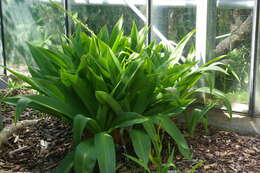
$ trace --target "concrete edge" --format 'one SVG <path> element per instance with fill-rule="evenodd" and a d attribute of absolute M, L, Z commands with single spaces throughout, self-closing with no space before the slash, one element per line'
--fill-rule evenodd
<path fill-rule="evenodd" d="M 251 117 L 247 116 L 237 113 L 233 113 L 233 115 L 231 119 L 229 119 L 226 113 L 227 112 L 225 112 L 221 110 L 210 110 L 212 111 L 208 112 L 209 123 L 211 126 L 225 130 L 233 131 L 243 135 L 247 135 L 260 136 L 260 117 Z"/>

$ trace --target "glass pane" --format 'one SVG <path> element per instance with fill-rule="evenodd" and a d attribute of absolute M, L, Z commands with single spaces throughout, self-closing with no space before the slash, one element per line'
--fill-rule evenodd
<path fill-rule="evenodd" d="M 192 1 L 189 1 L 189 4 L 186 4 L 181 1 L 159 0 L 153 0 L 152 11 L 152 24 L 155 28 L 152 33 L 152 40 L 155 40 L 162 41 L 164 36 L 165 38 L 173 41 L 176 42 L 180 41 L 183 37 L 191 31 L 196 28 L 196 6 L 193 4 L 196 4 L 196 0 Z M 160 33 L 157 32 L 159 31 Z M 162 35 L 159 34 L 161 33 Z"/>
<path fill-rule="evenodd" d="M 3 10 L 5 38 L 6 46 L 7 62 L 7 66 L 21 72 L 26 72 L 27 70 L 25 63 L 26 60 L 29 64 L 32 61 L 30 53 L 27 46 L 27 41 L 35 45 L 44 45 L 46 46 L 55 43 L 59 38 L 59 33 L 62 33 L 64 29 L 63 24 L 64 23 L 63 14 L 49 4 L 48 1 L 36 0 L 3 0 Z"/>
<path fill-rule="evenodd" d="M 259 107 L 260 99 L 260 36 L 259 38 L 260 34 L 260 23 L 258 23 L 258 38 L 256 38 L 258 42 L 257 48 L 255 48 L 257 52 L 256 70 L 256 83 L 255 98 L 254 103 L 255 101 L 255 115 L 259 116 L 260 114 L 260 105 Z M 260 15 L 260 12 L 258 12 L 259 13 Z M 259 19 L 258 20 L 259 22 Z"/>
<path fill-rule="evenodd" d="M 122 15 L 124 18 L 124 29 L 126 34 L 130 33 L 133 20 L 136 23 L 139 29 L 144 26 L 144 22 L 141 18 L 145 18 L 146 10 L 146 5 L 145 0 L 136 0 L 134 5 L 133 1 L 127 0 L 76 0 L 74 1 L 70 1 L 70 8 L 72 12 L 77 14 L 80 19 L 85 23 L 96 33 L 100 30 L 102 26 L 107 25 L 110 32 L 113 26 L 118 20 Z M 73 31 L 73 26 L 72 29 Z"/>
<path fill-rule="evenodd" d="M 3 60 L 3 54 L 2 41 L 2 34 L 1 33 L 2 29 L 0 24 L 0 64 L 3 65 L 4 65 Z M 4 71 L 2 67 L 0 67 L 0 75 L 2 75 Z"/>
<path fill-rule="evenodd" d="M 229 57 L 225 62 L 230 68 L 231 75 L 216 75 L 216 81 L 217 88 L 225 92 L 232 104 L 233 111 L 246 112 L 248 109 L 248 90 L 249 80 L 250 58 L 251 41 L 252 25 L 252 9 L 222 9 L 217 10 L 217 39 L 216 52 L 217 56 L 225 54 Z"/>

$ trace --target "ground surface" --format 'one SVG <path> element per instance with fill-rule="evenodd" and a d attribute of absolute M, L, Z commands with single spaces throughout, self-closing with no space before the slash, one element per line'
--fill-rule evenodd
<path fill-rule="evenodd" d="M 41 119 L 35 126 L 25 127 L 10 137 L 7 144 L 0 148 L 0 170 L 9 170 L 15 172 L 29 172 L 33 173 L 42 172 L 49 172 L 52 170 L 71 148 L 71 128 L 65 123 L 56 118 L 52 118 L 43 115 L 36 111 L 27 109 L 22 116 L 22 119 Z M 205 161 L 202 167 L 196 172 L 207 173 L 233 173 L 237 172 L 242 173 L 256 173 L 260 172 L 260 137 L 256 137 L 242 136 L 232 132 L 228 132 L 210 128 L 209 133 L 206 134 L 202 129 L 198 129 L 194 137 L 190 137 L 187 139 L 193 154 L 193 159 L 190 161 L 184 160 L 179 156 L 177 154 L 175 161 L 176 166 L 181 170 L 185 172 L 195 164 L 201 161 Z M 1 103 L 1 112 L 4 116 L 4 122 L 5 126 L 9 125 L 12 121 L 12 115 L 15 107 L 5 105 Z M 132 171 L 123 171 L 127 173 Z"/>

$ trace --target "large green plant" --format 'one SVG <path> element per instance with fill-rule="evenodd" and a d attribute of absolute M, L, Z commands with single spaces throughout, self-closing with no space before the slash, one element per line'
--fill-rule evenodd
<path fill-rule="evenodd" d="M 73 137 L 74 147 L 57 169 L 57 172 L 68 172 L 73 168 L 77 173 L 84 172 L 92 172 L 98 161 L 100 172 L 107 173 L 115 172 L 116 166 L 116 157 L 115 148 L 124 138 L 119 131 L 123 130 L 129 134 L 129 138 L 132 142 L 135 153 L 144 165 L 148 165 L 150 151 L 155 147 L 156 125 L 166 132 L 174 139 L 181 154 L 186 158 L 192 158 L 186 141 L 180 131 L 170 119 L 180 114 L 192 103 L 196 100 L 197 93 L 204 92 L 215 94 L 217 98 L 224 99 L 225 103 L 229 106 L 224 97 L 217 91 L 211 88 L 195 88 L 204 74 L 214 71 L 224 72 L 219 63 L 220 57 L 198 67 L 198 62 L 191 60 L 185 60 L 181 53 L 193 32 L 187 35 L 175 48 L 153 43 L 146 45 L 145 41 L 148 28 L 146 27 L 138 31 L 136 26 L 133 22 L 132 30 L 129 36 L 124 35 L 122 27 L 123 21 L 122 17 L 114 27 L 110 34 L 105 25 L 97 35 L 84 25 L 89 35 L 82 31 L 80 25 L 73 36 L 61 43 L 61 47 L 45 48 L 28 44 L 35 62 L 35 67 L 28 67 L 31 77 L 26 77 L 7 68 L 14 75 L 28 84 L 32 89 L 37 90 L 39 94 L 17 96 L 3 99 L 5 102 L 16 105 L 16 119 L 19 119 L 20 114 L 27 106 L 69 120 L 73 125 Z"/>

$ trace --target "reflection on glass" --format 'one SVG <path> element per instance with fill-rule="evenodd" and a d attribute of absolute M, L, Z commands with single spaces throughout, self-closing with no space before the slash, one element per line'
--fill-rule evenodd
<path fill-rule="evenodd" d="M 133 20 L 137 25 L 140 28 L 144 26 L 144 22 L 141 18 L 140 14 L 145 17 L 146 11 L 146 6 L 144 0 L 136 0 L 134 5 L 133 1 L 127 0 L 100 0 L 96 1 L 92 0 L 75 0 L 74 2 L 70 0 L 70 8 L 72 12 L 77 14 L 80 19 L 85 23 L 96 33 L 100 30 L 102 26 L 107 25 L 110 32 L 113 26 L 118 20 L 122 15 L 124 18 L 124 29 L 126 34 L 130 33 Z"/>
<path fill-rule="evenodd" d="M 232 104 L 232 107 L 234 111 L 244 112 L 248 110 L 248 89 L 250 61 L 251 35 L 252 31 L 252 9 L 218 9 L 217 18 L 217 39 L 216 52 L 217 56 L 225 54 L 229 57 L 225 62 L 230 68 L 230 76 L 220 75 L 216 76 L 216 82 L 217 88 L 221 90 L 226 93 L 228 97 Z"/>
<path fill-rule="evenodd" d="M 160 31 L 164 36 L 166 38 L 175 42 L 179 42 L 182 38 L 196 27 L 196 7 L 194 6 L 175 6 L 178 5 L 182 5 L 180 4 L 175 4 L 171 2 L 168 0 L 153 0 L 152 13 L 152 25 Z M 153 32 L 152 37 L 153 40 L 157 40 L 160 41 L 163 40 L 157 36 L 159 35 Z"/>
<path fill-rule="evenodd" d="M 6 46 L 7 62 L 7 66 L 8 66 L 22 72 L 26 72 L 25 60 L 26 62 L 31 63 L 30 53 L 27 46 L 27 41 L 35 45 L 47 45 L 55 43 L 59 37 L 58 35 L 63 32 L 63 22 L 64 24 L 63 14 L 51 6 L 48 2 L 37 0 L 3 0 L 3 11 L 5 38 Z"/>

